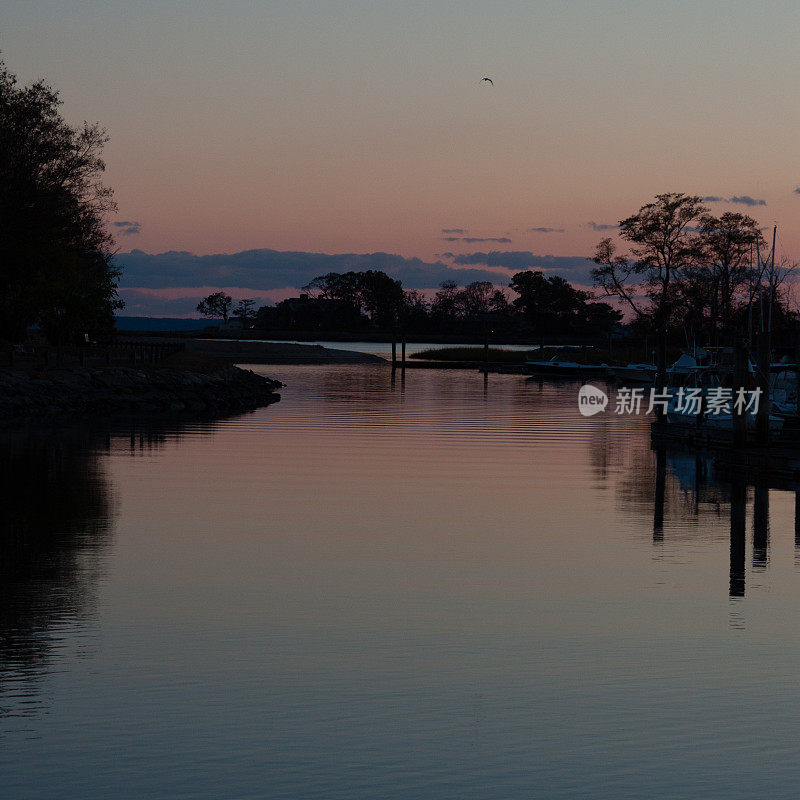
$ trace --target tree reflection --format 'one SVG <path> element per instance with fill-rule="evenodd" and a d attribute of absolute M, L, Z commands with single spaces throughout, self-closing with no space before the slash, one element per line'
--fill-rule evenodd
<path fill-rule="evenodd" d="M 109 537 L 113 506 L 110 487 L 99 465 L 93 438 L 83 434 L 64 435 L 27 432 L 0 434 L 0 447 L 5 456 L 0 460 L 0 479 L 5 489 L 5 501 L 0 523 L 0 706 L 6 707 L 11 699 L 23 700 L 12 713 L 24 707 L 36 710 L 28 692 L 46 670 L 54 642 L 54 629 L 61 624 L 79 625 L 91 614 L 95 604 L 94 593 L 101 567 L 101 552 Z"/>

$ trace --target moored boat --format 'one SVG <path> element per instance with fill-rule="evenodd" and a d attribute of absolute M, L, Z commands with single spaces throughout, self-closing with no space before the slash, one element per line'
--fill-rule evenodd
<path fill-rule="evenodd" d="M 598 376 L 603 377 L 607 376 L 610 367 L 606 364 L 587 364 L 566 359 L 563 355 L 556 354 L 550 360 L 525 360 L 526 371 L 534 375 L 569 377 Z"/>

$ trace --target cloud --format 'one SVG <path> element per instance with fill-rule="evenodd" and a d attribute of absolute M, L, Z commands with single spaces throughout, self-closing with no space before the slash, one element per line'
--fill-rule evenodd
<path fill-rule="evenodd" d="M 599 224 L 593 221 L 589 221 L 587 224 L 592 230 L 597 231 L 606 231 L 620 228 L 618 224 Z"/>
<path fill-rule="evenodd" d="M 527 229 L 527 232 L 550 233 L 564 233 L 565 229 L 561 228 L 541 227 L 532 227 Z"/>
<path fill-rule="evenodd" d="M 741 196 L 734 196 L 729 199 L 731 203 L 741 204 L 749 206 L 767 206 L 766 201 L 762 199 L 755 199 L 746 195 Z"/>
<path fill-rule="evenodd" d="M 121 235 L 135 235 L 141 233 L 141 223 L 137 221 L 116 221 L 112 224 L 118 229 L 117 233 Z"/>
<path fill-rule="evenodd" d="M 587 283 L 591 282 L 590 276 L 591 270 L 595 265 L 587 258 L 578 256 L 570 257 L 547 255 L 538 255 L 528 251 L 493 251 L 488 253 L 480 252 L 457 255 L 454 260 L 454 264 L 459 266 L 476 265 L 484 265 L 488 267 L 502 268 L 513 272 L 523 270 L 531 269 L 554 273 L 566 278 Z"/>
<path fill-rule="evenodd" d="M 703 202 L 712 203 L 724 202 L 744 205 L 752 207 L 759 206 L 767 206 L 766 200 L 753 198 L 747 195 L 743 195 L 741 196 L 733 196 L 728 198 L 717 196 L 707 196 L 703 198 Z"/>
<path fill-rule="evenodd" d="M 503 243 L 512 243 L 511 239 L 507 237 L 442 237 L 444 241 L 454 242 L 457 241 L 462 241 L 468 243 L 484 243 L 488 242 Z"/>
<path fill-rule="evenodd" d="M 456 228 L 443 228 L 440 233 L 447 234 L 454 234 L 463 235 L 468 233 L 468 229 Z"/>
<path fill-rule="evenodd" d="M 243 287 L 266 291 L 290 287 L 298 289 L 316 277 L 331 272 L 361 271 L 370 269 L 383 271 L 402 282 L 404 287 L 421 289 L 439 286 L 444 280 L 455 280 L 461 284 L 487 280 L 496 282 L 499 274 L 488 269 L 449 266 L 441 261 L 431 262 L 381 252 L 362 254 L 334 254 L 282 251 L 262 249 L 226 254 L 199 255 L 182 251 L 151 254 L 136 249 L 115 256 L 115 263 L 122 269 L 121 286 L 127 288 L 225 287 Z"/>

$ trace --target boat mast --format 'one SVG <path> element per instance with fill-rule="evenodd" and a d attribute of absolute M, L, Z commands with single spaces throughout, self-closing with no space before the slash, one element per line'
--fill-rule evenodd
<path fill-rule="evenodd" d="M 748 310 L 748 348 L 752 349 L 753 333 L 753 311 L 752 307 L 753 303 L 753 267 L 752 263 L 753 257 L 753 243 L 751 240 L 750 255 L 750 278 Z"/>
<path fill-rule="evenodd" d="M 770 272 L 770 293 L 769 298 L 768 321 L 769 332 L 771 333 L 773 304 L 775 283 L 775 266 L 776 244 L 776 234 L 777 226 L 774 224 L 773 231 L 773 235 L 772 252 Z"/>

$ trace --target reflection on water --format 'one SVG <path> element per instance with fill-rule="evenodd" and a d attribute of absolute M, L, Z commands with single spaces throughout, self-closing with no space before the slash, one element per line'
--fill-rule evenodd
<path fill-rule="evenodd" d="M 40 683 L 64 649 L 92 646 L 83 639 L 87 619 L 92 616 L 103 548 L 107 546 L 112 515 L 111 489 L 93 451 L 94 436 L 22 432 L 1 434 L 0 482 L 4 489 L 3 513 L 0 518 L 0 716 L 32 716 L 42 711 L 44 702 L 37 691 Z"/>
<path fill-rule="evenodd" d="M 653 543 L 663 543 L 665 514 L 670 496 L 681 501 L 676 508 L 674 502 L 670 514 L 685 522 L 708 522 L 709 518 L 720 519 L 727 513 L 730 520 L 730 582 L 729 593 L 731 598 L 744 597 L 746 584 L 746 530 L 748 485 L 742 477 L 734 477 L 729 481 L 715 478 L 711 457 L 696 453 L 670 452 L 663 448 L 657 448 L 653 455 L 655 470 L 654 484 Z M 770 542 L 770 489 L 757 481 L 752 487 L 752 569 L 754 574 L 766 572 L 769 564 Z M 640 463 L 629 480 L 644 493 L 650 480 L 646 464 Z M 794 492 L 794 507 L 795 555 L 797 555 L 800 525 L 800 492 Z M 706 528 L 690 526 L 679 532 L 676 538 L 701 536 Z M 626 485 L 626 497 L 630 498 L 633 492 L 631 485 Z"/>
<path fill-rule="evenodd" d="M 0 767 L 9 797 L 105 798 L 123 790 L 124 797 L 434 798 L 792 797 L 799 751 L 794 734 L 800 702 L 796 671 L 800 640 L 795 632 L 800 548 L 796 495 L 722 480 L 707 457 L 651 448 L 647 419 L 578 415 L 576 384 L 453 371 L 392 373 L 379 367 L 286 367 L 274 375 L 288 383 L 281 403 L 234 419 L 171 426 L 5 435 L 2 481 L 10 489 L 2 527 L 2 610 L 0 614 Z"/>
<path fill-rule="evenodd" d="M 60 669 L 58 661 L 68 656 L 85 657 L 91 652 L 97 635 L 96 618 L 97 586 L 104 573 L 104 554 L 109 545 L 115 514 L 114 490 L 101 464 L 106 453 L 114 451 L 137 455 L 153 452 L 181 433 L 182 426 L 173 424 L 169 427 L 126 425 L 123 432 L 105 428 L 72 427 L 45 429 L 33 427 L 19 431 L 0 431 L 0 483 L 4 489 L 3 513 L 0 517 L 0 716 L 8 719 L 33 718 L 46 711 L 51 700 L 42 688 L 49 675 Z"/>
<path fill-rule="evenodd" d="M 729 591 L 732 598 L 744 597 L 745 591 L 745 564 L 746 508 L 746 487 L 742 481 L 736 481 L 731 487 L 730 530 L 730 587 Z"/>

